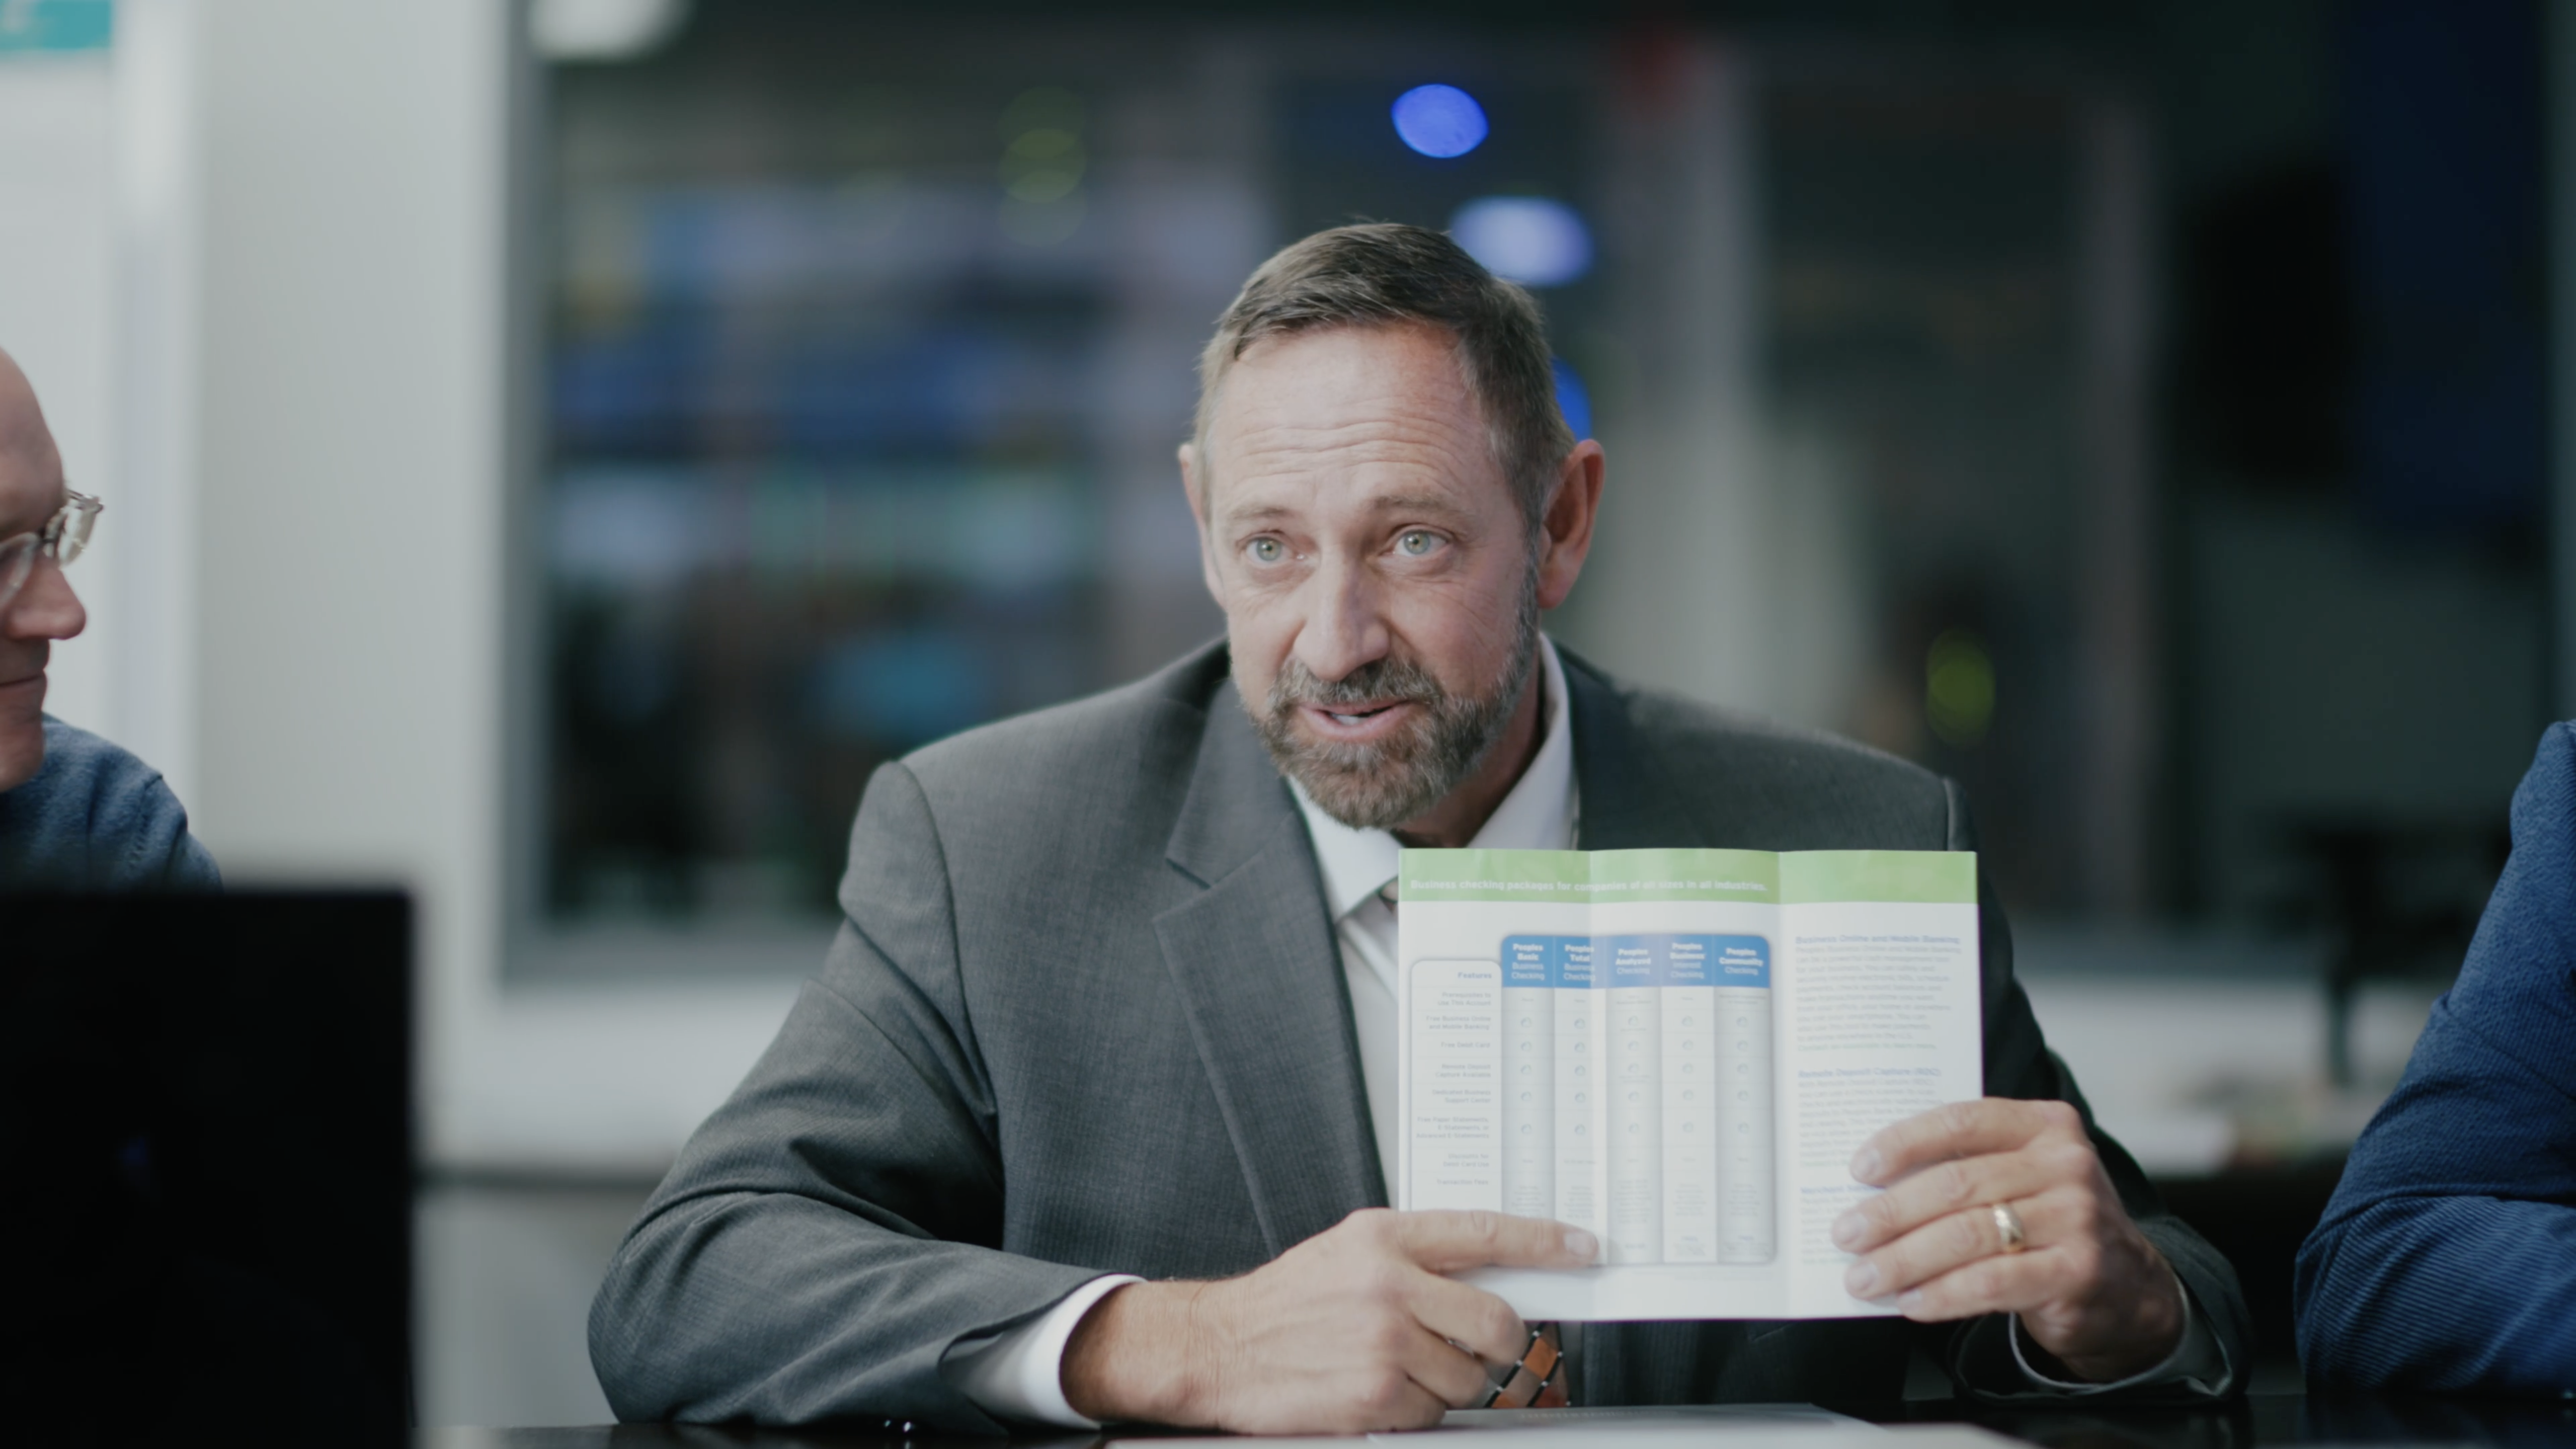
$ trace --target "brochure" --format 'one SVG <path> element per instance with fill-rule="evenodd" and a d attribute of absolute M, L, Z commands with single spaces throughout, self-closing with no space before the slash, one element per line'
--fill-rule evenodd
<path fill-rule="evenodd" d="M 1595 1267 L 1565 1271 L 1486 1269 L 1463 1275 L 1534 1319 L 1793 1319 L 1894 1313 L 1843 1291 L 1848 1256 L 1830 1243 L 1831 1222 L 1872 1190 L 1850 1178 L 1849 1158 L 1879 1128 L 1945 1103 L 1983 1095 L 1976 859 L 1968 852 L 1663 850 L 1619 851 L 1405 851 L 1399 878 L 1401 1209 L 1490 1209 L 1587 1227 L 1604 1245 Z"/>

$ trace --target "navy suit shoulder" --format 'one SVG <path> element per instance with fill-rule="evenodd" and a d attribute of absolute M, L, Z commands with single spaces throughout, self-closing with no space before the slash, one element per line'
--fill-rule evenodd
<path fill-rule="evenodd" d="M 34 777 L 0 795 L 0 890 L 213 890 L 221 886 L 213 858 L 189 835 L 185 811 L 156 770 L 114 743 L 48 716 L 44 721 L 46 757 Z"/>
<path fill-rule="evenodd" d="M 2339 1381 L 2392 1388 L 2560 1393 L 2576 1388 L 2576 723 L 2549 727 L 2512 802 L 2513 849 L 2453 988 L 2437 1003 L 2400 1084 L 2360 1137 L 2325 1215 L 2300 1252 L 2295 1283 L 2302 1356 L 2312 1375 Z"/>

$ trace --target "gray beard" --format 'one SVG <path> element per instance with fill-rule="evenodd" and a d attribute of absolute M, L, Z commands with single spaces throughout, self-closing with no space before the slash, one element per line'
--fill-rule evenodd
<path fill-rule="evenodd" d="M 1491 690 L 1473 696 L 1448 693 L 1428 671 L 1410 660 L 1391 657 L 1371 662 L 1338 681 L 1320 681 L 1291 655 L 1274 680 L 1263 710 L 1245 706 L 1275 764 L 1327 815 L 1355 829 L 1389 829 L 1427 813 L 1474 772 L 1501 739 L 1536 664 L 1539 633 L 1535 569 L 1520 598 L 1512 654 Z M 1293 723 L 1298 707 L 1331 708 L 1398 700 L 1425 705 L 1424 715 L 1391 740 L 1365 745 L 1312 740 L 1298 734 Z"/>

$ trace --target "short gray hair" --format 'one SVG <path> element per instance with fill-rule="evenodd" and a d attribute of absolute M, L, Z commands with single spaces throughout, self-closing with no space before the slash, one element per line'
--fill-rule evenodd
<path fill-rule="evenodd" d="M 1419 323 L 1440 327 L 1454 338 L 1466 380 L 1486 419 L 1490 446 L 1533 530 L 1537 527 L 1563 460 L 1577 443 L 1556 401 L 1553 362 L 1539 305 L 1524 289 L 1496 277 L 1447 235 L 1411 224 L 1375 223 L 1331 228 L 1291 244 L 1260 265 L 1222 316 L 1200 359 L 1200 394 L 1194 430 L 1204 470 L 1207 433 L 1219 389 L 1232 364 L 1257 341 L 1318 329 Z"/>

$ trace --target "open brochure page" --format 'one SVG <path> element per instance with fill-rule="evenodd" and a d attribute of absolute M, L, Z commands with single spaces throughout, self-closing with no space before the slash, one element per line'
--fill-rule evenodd
<path fill-rule="evenodd" d="M 1842 1290 L 1847 1255 L 1830 1244 L 1830 1223 L 1868 1192 L 1847 1171 L 1853 1151 L 1878 1128 L 1941 1104 L 1983 1094 L 1975 856 L 1945 852 L 1405 851 L 1399 889 L 1401 1161 L 1395 1165 L 1398 1207 L 1495 1210 L 1582 1225 L 1604 1244 L 1598 1266 L 1565 1272 L 1485 1270 L 1466 1275 L 1533 1319 L 1819 1318 L 1891 1313 Z"/>

